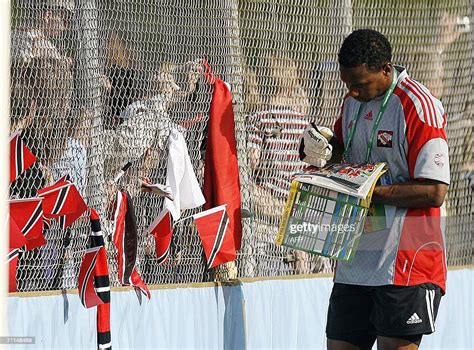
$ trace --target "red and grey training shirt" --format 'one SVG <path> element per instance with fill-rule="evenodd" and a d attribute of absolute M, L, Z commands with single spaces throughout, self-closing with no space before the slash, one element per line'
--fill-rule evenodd
<path fill-rule="evenodd" d="M 384 210 L 387 229 L 363 234 L 356 255 L 351 263 L 338 263 L 334 282 L 342 283 L 373 286 L 390 284 L 406 286 L 428 283 L 433 283 L 445 290 L 446 277 L 445 232 L 444 204 L 441 208 L 402 208 L 385 205 Z M 445 131 L 446 116 L 441 102 L 431 94 L 427 88 L 410 77 L 403 67 L 395 66 L 399 74 L 396 86 L 374 135 L 373 146 L 369 162 L 387 162 L 390 168 L 383 180 L 384 184 L 428 179 L 450 184 L 448 149 Z M 365 161 L 367 142 L 382 102 L 383 96 L 362 104 L 360 117 L 347 156 L 347 161 L 361 163 Z M 353 120 L 361 103 L 350 97 L 346 97 L 343 104 L 340 118 L 336 121 L 335 132 L 337 139 L 345 143 Z"/>

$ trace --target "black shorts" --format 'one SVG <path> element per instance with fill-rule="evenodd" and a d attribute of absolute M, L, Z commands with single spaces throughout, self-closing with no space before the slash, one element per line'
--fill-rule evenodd
<path fill-rule="evenodd" d="M 434 332 L 434 325 L 442 293 L 440 287 L 430 283 L 413 286 L 399 286 L 389 285 L 372 287 L 335 283 L 331 294 L 329 306 L 326 333 L 329 339 L 346 341 L 365 349 L 370 349 L 378 336 L 398 338 L 405 339 L 418 344 L 421 340 L 422 335 Z"/>

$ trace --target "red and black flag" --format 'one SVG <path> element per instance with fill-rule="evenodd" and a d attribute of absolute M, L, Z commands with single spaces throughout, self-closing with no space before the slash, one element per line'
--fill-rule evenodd
<path fill-rule="evenodd" d="M 43 235 L 43 219 L 42 198 L 27 198 L 25 199 L 18 199 L 10 200 L 9 203 L 10 220 L 14 221 L 23 235 L 26 237 L 26 250 L 31 250 L 46 244 L 46 241 Z"/>
<path fill-rule="evenodd" d="M 148 232 L 154 236 L 155 240 L 155 249 L 158 265 L 162 264 L 167 262 L 169 257 L 173 231 L 172 220 L 170 213 L 167 209 L 164 209 L 151 224 L 148 229 Z"/>
<path fill-rule="evenodd" d="M 124 286 L 131 285 L 135 287 L 139 301 L 141 301 L 141 292 L 150 299 L 151 295 L 146 285 L 136 270 L 138 240 L 136 219 L 131 199 L 127 192 L 118 191 L 116 199 L 114 218 L 115 227 L 113 240 L 117 249 L 118 273 L 120 283 Z"/>
<path fill-rule="evenodd" d="M 110 316 L 110 285 L 107 260 L 103 235 L 101 229 L 99 216 L 95 210 L 91 208 L 90 219 L 91 224 L 90 247 L 83 258 L 79 274 L 78 282 L 79 296 L 82 304 L 87 308 L 97 306 L 97 340 L 99 349 L 111 349 Z"/>
<path fill-rule="evenodd" d="M 209 209 L 217 206 L 226 204 L 229 217 L 228 234 L 232 236 L 235 242 L 235 247 L 240 250 L 242 233 L 241 214 L 241 203 L 239 170 L 238 166 L 234 116 L 232 101 L 232 96 L 229 88 L 226 83 L 214 75 L 211 71 L 208 63 L 205 60 L 204 64 L 206 69 L 205 74 L 208 83 L 213 85 L 213 93 L 209 112 L 208 135 L 206 146 L 204 179 L 203 192 L 206 201 L 202 209 Z"/>
<path fill-rule="evenodd" d="M 16 273 L 20 249 L 14 249 L 9 251 L 9 253 L 7 257 L 7 261 L 9 265 L 9 287 L 8 291 L 11 292 L 17 292 Z"/>
<path fill-rule="evenodd" d="M 37 159 L 35 155 L 24 145 L 20 135 L 15 133 L 10 139 L 10 183 L 14 181 L 20 174 L 34 164 Z"/>
<path fill-rule="evenodd" d="M 15 221 L 10 216 L 9 221 L 9 252 L 7 257 L 7 261 L 9 264 L 9 292 L 17 292 L 16 275 L 16 271 L 18 260 L 19 254 L 24 246 L 27 244 L 27 238 L 23 235 Z"/>
<path fill-rule="evenodd" d="M 38 196 L 43 198 L 43 204 L 44 216 L 47 218 L 56 218 L 63 229 L 67 228 L 87 210 L 87 206 L 73 182 L 69 180 L 68 176 L 64 176 L 51 186 L 38 190 Z"/>
<path fill-rule="evenodd" d="M 207 268 L 209 269 L 226 262 L 235 260 L 236 256 L 236 250 L 234 238 L 229 228 L 229 218 L 226 209 L 226 205 L 223 205 L 192 215 L 198 232 L 202 242 L 207 261 Z"/>

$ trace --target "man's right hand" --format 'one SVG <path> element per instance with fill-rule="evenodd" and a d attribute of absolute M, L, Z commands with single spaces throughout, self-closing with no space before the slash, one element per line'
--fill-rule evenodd
<path fill-rule="evenodd" d="M 310 123 L 303 133 L 300 141 L 299 154 L 302 161 L 317 167 L 324 167 L 331 158 L 332 156 L 332 145 L 329 144 L 329 140 L 333 137 L 333 132 L 328 128 L 320 126 L 316 126 L 312 123 Z"/>

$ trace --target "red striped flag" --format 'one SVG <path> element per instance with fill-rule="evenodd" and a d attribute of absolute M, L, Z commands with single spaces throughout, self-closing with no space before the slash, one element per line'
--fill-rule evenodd
<path fill-rule="evenodd" d="M 99 216 L 95 210 L 91 207 L 90 217 L 91 227 L 90 246 L 83 258 L 79 274 L 78 282 L 79 296 L 83 305 L 87 308 L 97 306 L 97 340 L 99 349 L 111 349 L 110 316 L 110 285 L 108 267 L 103 235 L 101 229 Z"/>
<path fill-rule="evenodd" d="M 38 196 L 43 198 L 43 204 L 44 216 L 48 218 L 53 218 L 57 219 L 63 229 L 67 228 L 87 210 L 87 206 L 75 185 L 69 180 L 67 176 L 64 176 L 51 186 L 38 190 Z"/>
<path fill-rule="evenodd" d="M 82 260 L 82 261 L 79 273 L 78 284 L 79 296 L 82 304 L 87 308 L 93 307 L 103 303 L 103 302 L 98 296 L 95 290 L 94 285 L 94 272 L 97 261 L 97 257 L 98 253 L 101 248 L 100 246 L 88 248 Z"/>
<path fill-rule="evenodd" d="M 173 231 L 172 223 L 172 219 L 170 213 L 167 209 L 164 209 L 151 224 L 148 229 L 149 233 L 154 236 L 155 240 L 155 249 L 158 265 L 162 264 L 167 262 L 169 257 Z"/>
<path fill-rule="evenodd" d="M 15 221 L 10 217 L 9 224 L 10 228 L 9 233 L 9 252 L 7 257 L 7 261 L 9 264 L 9 292 L 17 292 L 16 275 L 16 271 L 18 259 L 21 248 L 25 246 L 27 242 L 27 238 L 23 235 Z"/>
<path fill-rule="evenodd" d="M 31 250 L 46 244 L 46 241 L 43 235 L 43 219 L 42 198 L 28 198 L 26 199 L 18 199 L 10 200 L 9 203 L 10 218 L 15 222 L 21 232 L 26 238 L 27 241 L 26 246 L 26 250 Z"/>
<path fill-rule="evenodd" d="M 36 162 L 37 158 L 24 144 L 19 134 L 14 134 L 10 139 L 10 183 L 12 182 L 23 172 Z"/>
<path fill-rule="evenodd" d="M 217 207 L 204 211 L 193 216 L 196 227 L 202 242 L 207 261 L 207 268 L 209 269 L 229 261 L 235 260 L 236 256 L 236 250 L 234 238 L 229 228 L 229 218 L 226 209 L 226 205 L 222 205 Z"/>
<path fill-rule="evenodd" d="M 117 249 L 118 270 L 119 280 L 123 286 L 130 285 L 134 286 L 140 301 L 141 292 L 150 299 L 151 295 L 146 285 L 136 270 L 137 252 L 137 225 L 134 211 L 130 196 L 126 192 L 118 191 L 117 194 L 114 218 L 115 226 L 113 241 Z"/>

